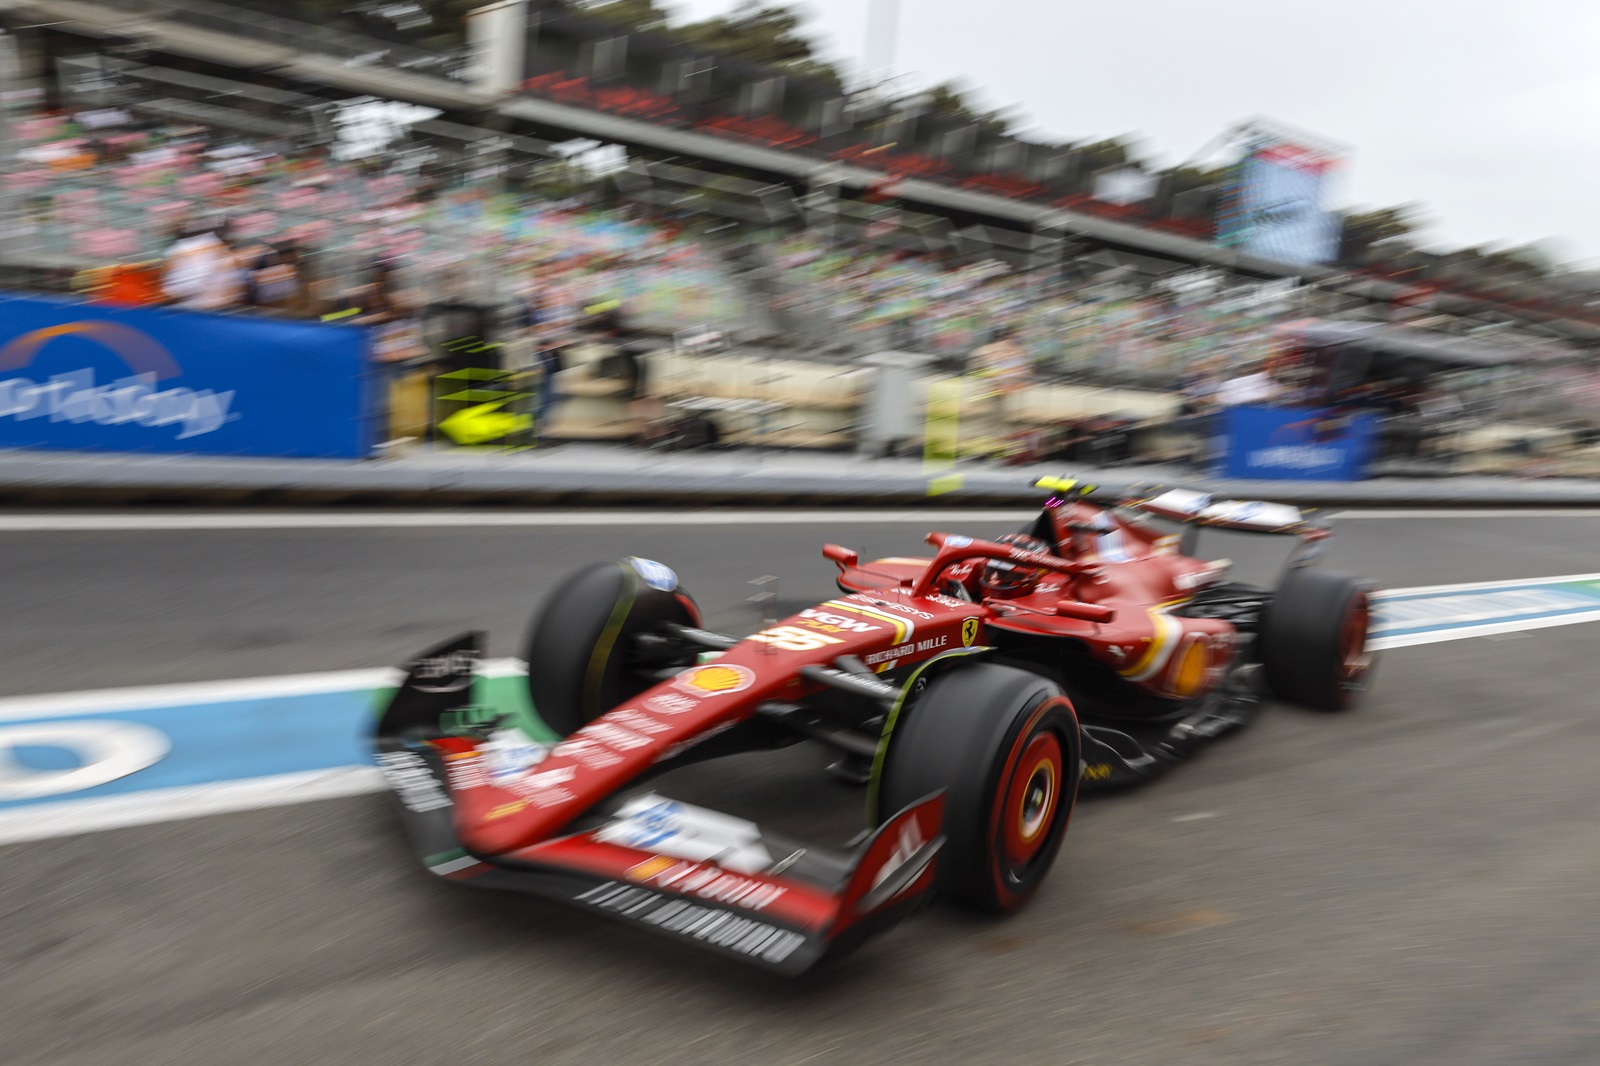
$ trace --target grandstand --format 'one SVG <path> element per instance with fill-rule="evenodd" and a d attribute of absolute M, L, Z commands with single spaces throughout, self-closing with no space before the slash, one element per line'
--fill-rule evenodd
<path fill-rule="evenodd" d="M 1572 399 L 1593 394 L 1586 360 L 1600 331 L 1582 278 L 1483 278 L 1468 261 L 1397 252 L 1348 232 L 1334 265 L 1299 268 L 1242 255 L 1209 239 L 1218 190 L 1164 187 L 1126 204 L 1096 197 L 1096 156 L 1088 147 L 1051 150 L 921 111 L 916 101 L 850 99 L 835 86 L 718 58 L 716 82 L 696 82 L 682 44 L 530 0 L 540 26 L 511 92 L 488 87 L 459 44 L 382 34 L 357 18 L 335 28 L 291 20 L 280 3 L 0 0 L 0 17 L 24 29 L 19 86 L 34 87 L 33 114 L 14 114 L 14 160 L 5 173 L 6 202 L 29 239 L 8 245 L 9 265 L 76 269 L 160 255 L 177 219 L 201 209 L 227 211 L 244 240 L 290 236 L 312 250 L 326 300 L 360 283 L 373 259 L 400 259 L 414 289 L 453 269 L 474 279 L 480 299 L 504 304 L 533 286 L 562 308 L 620 299 L 641 324 L 663 336 L 703 326 L 813 358 L 901 347 L 925 351 L 953 370 L 998 332 L 1011 333 L 1041 380 L 1166 390 L 1196 369 L 1258 362 L 1270 351 L 1274 326 L 1305 315 L 1391 321 L 1450 335 L 1490 329 L 1513 369 L 1493 374 L 1501 393 L 1538 394 L 1538 382 L 1561 381 Z M 339 125 L 357 99 L 430 108 L 431 118 L 404 120 L 378 155 L 340 158 Z M 570 158 L 574 138 L 623 146 L 626 165 L 601 176 Z"/>
<path fill-rule="evenodd" d="M 101 136 L 65 115 L 41 115 L 15 123 L 21 166 L 7 180 L 22 192 L 35 246 L 54 258 L 85 264 L 160 257 L 180 219 L 219 206 L 233 217 L 236 237 L 246 242 L 287 237 L 315 250 L 316 272 L 332 290 L 355 281 L 372 259 L 399 259 L 416 275 L 436 275 L 461 262 L 515 290 L 532 278 L 562 306 L 618 298 L 645 325 L 666 333 L 700 324 L 737 332 L 768 309 L 795 326 L 795 340 L 863 352 L 900 344 L 959 363 L 997 328 L 1017 328 L 1040 369 L 1103 380 L 1160 383 L 1203 356 L 1260 351 L 1268 315 L 1205 314 L 1204 320 L 1172 326 L 1137 286 L 1117 285 L 1117 263 L 1042 290 L 1039 281 L 1054 271 L 1027 253 L 975 241 L 963 257 L 901 247 L 902 225 L 880 234 L 833 219 L 819 230 L 771 223 L 750 183 L 667 164 L 639 164 L 610 193 L 638 195 L 633 209 L 564 204 L 530 189 L 513 195 L 500 183 L 460 179 L 442 190 L 421 171 L 392 166 L 377 174 L 293 147 L 292 137 L 248 113 L 153 93 L 151 87 L 179 85 L 218 95 L 235 83 L 124 63 L 100 63 L 94 71 L 129 81 L 129 110 L 147 118 Z M 708 214 L 741 217 L 777 286 L 771 308 L 759 308 L 703 242 L 660 220 L 664 211 L 689 220 Z M 239 98 L 289 105 L 288 95 L 240 84 Z M 412 131 L 426 138 L 454 132 L 450 125 L 430 119 Z M 1254 335 L 1254 349 L 1234 343 L 1242 329 Z M 95 105 L 113 104 L 103 89 Z M 673 194 L 671 182 L 695 195 Z"/>
<path fill-rule="evenodd" d="M 74 114 L 36 114 L 12 122 L 18 163 L 4 180 L 21 210 L 25 247 L 46 262 L 82 267 L 159 257 L 172 240 L 175 225 L 194 215 L 225 211 L 242 242 L 289 238 L 315 251 L 315 269 L 334 297 L 378 259 L 403 261 L 415 275 L 436 274 L 454 263 L 468 263 L 482 278 L 516 278 L 536 269 L 545 287 L 569 287 L 584 301 L 621 298 L 658 329 L 669 331 L 709 321 L 729 329 L 741 324 L 728 277 L 699 245 L 668 228 L 600 208 L 536 197 L 512 198 L 496 183 L 461 181 L 442 189 L 429 168 L 390 166 L 378 171 L 331 158 L 314 144 L 296 148 L 302 131 L 296 124 L 151 90 L 179 86 L 285 107 L 307 103 L 281 91 L 131 63 L 101 62 L 95 72 L 127 82 L 125 113 L 107 89 Z M 430 119 L 411 131 L 422 141 L 461 138 L 458 126 Z M 62 62 L 73 77 L 81 76 L 73 61 Z"/>
<path fill-rule="evenodd" d="M 1036 253 L 1077 258 L 1097 252 L 1161 272 L 1199 264 L 1252 278 L 1296 277 L 1368 304 L 1426 301 L 1434 310 L 1481 325 L 1514 321 L 1543 335 L 1588 342 L 1600 339 L 1593 284 L 1582 278 L 1517 276 L 1486 257 L 1436 256 L 1349 230 L 1339 260 L 1328 269 L 1292 268 L 1236 254 L 1208 239 L 1219 190 L 1154 173 L 1153 194 L 1127 204 L 1098 198 L 1095 183 L 1109 170 L 1138 170 L 1138 163 L 1104 158 L 1091 146 L 1041 146 L 930 112 L 924 99 L 874 99 L 846 94 L 833 84 L 720 56 L 702 57 L 669 34 L 621 27 L 551 0 L 526 0 L 539 29 L 516 69 L 516 85 L 483 85 L 454 26 L 376 17 L 373 5 L 354 5 L 333 26 L 286 18 L 299 6 L 271 0 L 111 0 L 0 0 L 0 12 L 51 26 L 34 34 L 34 51 L 52 59 L 92 41 L 104 50 L 137 51 L 176 66 L 283 86 L 326 102 L 358 93 L 441 108 L 452 123 L 501 135 L 519 131 L 536 144 L 583 136 L 626 146 L 638 169 L 690 160 L 695 168 L 741 175 L 763 191 L 752 206 L 770 216 L 799 217 L 843 203 L 859 206 L 890 178 L 898 207 L 947 224 L 920 227 L 917 240 L 951 242 L 955 233 L 1000 244 L 1023 243 Z M 708 80 L 693 73 L 709 65 L 717 72 Z"/>

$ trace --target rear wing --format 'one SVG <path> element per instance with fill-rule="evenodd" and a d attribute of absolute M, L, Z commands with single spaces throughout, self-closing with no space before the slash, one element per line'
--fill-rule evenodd
<path fill-rule="evenodd" d="M 1296 535 L 1313 539 L 1327 534 L 1325 529 L 1311 524 L 1300 509 L 1292 505 L 1262 501 L 1216 500 L 1209 494 L 1192 490 L 1170 489 L 1150 498 L 1129 502 L 1127 506 L 1161 518 L 1197 525 L 1237 531 Z"/>
<path fill-rule="evenodd" d="M 630 787 L 602 800 L 558 836 L 507 852 L 486 853 L 470 846 L 480 819 L 503 816 L 472 801 L 491 769 L 498 719 L 493 709 L 473 705 L 473 678 L 483 645 L 480 634 L 468 633 L 433 649 L 408 664 L 406 677 L 379 715 L 372 739 L 374 758 L 387 780 L 418 859 L 435 875 L 484 887 L 528 892 L 563 901 L 781 973 L 796 976 L 827 955 L 837 955 L 919 909 L 932 895 L 937 855 L 943 844 L 944 795 L 932 794 L 896 814 L 856 846 L 840 852 L 782 838 L 748 822 Z"/>
<path fill-rule="evenodd" d="M 1311 523 L 1300 509 L 1291 505 L 1263 501 L 1217 500 L 1209 493 L 1181 488 L 1164 489 L 1142 484 L 1117 486 L 1089 484 L 1072 478 L 1042 477 L 1034 480 L 1033 487 L 1052 492 L 1054 503 L 1079 498 L 1104 505 L 1126 507 L 1166 519 L 1195 525 L 1248 532 L 1293 534 L 1312 541 L 1327 535 L 1327 530 Z"/>

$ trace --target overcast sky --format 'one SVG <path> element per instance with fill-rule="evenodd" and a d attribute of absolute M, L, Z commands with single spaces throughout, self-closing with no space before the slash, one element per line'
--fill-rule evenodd
<path fill-rule="evenodd" d="M 1561 260 L 1600 261 L 1600 217 L 1592 187 L 1600 169 L 1600 3 L 1591 0 L 1014 0 L 804 0 L 815 39 L 830 59 L 864 63 L 869 11 L 899 3 L 893 67 L 927 83 L 966 77 L 987 106 L 1016 106 L 1028 132 L 1071 141 L 1137 132 L 1145 156 L 1162 165 L 1186 160 L 1228 127 L 1258 114 L 1278 119 L 1348 147 L 1349 155 L 1331 190 L 1335 207 L 1424 204 L 1431 247 L 1542 242 Z M 732 9 L 734 0 L 665 0 L 685 18 L 702 18 Z"/>

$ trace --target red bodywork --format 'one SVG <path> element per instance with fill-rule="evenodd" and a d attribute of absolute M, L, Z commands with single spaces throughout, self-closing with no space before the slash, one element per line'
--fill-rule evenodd
<path fill-rule="evenodd" d="M 1073 572 L 1046 575 L 1030 596 L 982 603 L 983 627 L 1040 637 L 1070 639 L 1081 643 L 1100 662 L 1140 689 L 1156 695 L 1187 699 L 1205 693 L 1225 672 L 1235 653 L 1235 627 L 1222 620 L 1183 617 L 1172 613 L 1199 590 L 1227 579 L 1229 567 L 1186 557 L 1178 552 L 1179 537 L 1081 501 L 1048 510 L 1059 557 L 1075 564 Z M 841 584 L 854 589 L 908 590 L 927 575 L 938 588 L 956 582 L 976 601 L 982 596 L 979 578 L 985 559 L 950 562 L 944 553 L 934 558 L 892 558 L 842 569 Z M 1097 617 L 1083 605 L 1105 610 Z"/>
<path fill-rule="evenodd" d="M 828 549 L 840 568 L 839 584 L 852 591 L 801 612 L 745 639 L 717 660 L 690 668 L 599 717 L 562 742 L 514 791 L 490 783 L 468 751 L 448 761 L 461 839 L 471 850 L 491 854 L 515 853 L 549 839 L 603 796 L 612 795 L 655 764 L 753 715 L 767 701 L 805 699 L 824 687 L 802 676 L 804 667 L 827 667 L 842 656 L 854 656 L 876 671 L 900 670 L 952 651 L 987 645 L 993 629 L 1080 641 L 1099 660 L 1145 691 L 1181 700 L 1202 694 L 1223 675 L 1235 652 L 1235 630 L 1226 621 L 1180 617 L 1170 612 L 1198 589 L 1225 577 L 1225 568 L 1177 554 L 1177 538 L 1079 502 L 1052 509 L 1060 555 L 1029 553 L 1012 546 L 936 532 L 927 538 L 940 549 L 935 558 L 891 558 L 854 566 L 852 553 Z M 989 558 L 1025 563 L 1049 572 L 1033 594 L 1018 599 L 973 602 L 947 594 L 952 582 L 974 591 L 980 570 Z M 1072 529 L 1092 522 L 1108 526 L 1092 535 Z"/>
<path fill-rule="evenodd" d="M 715 661 L 690 668 L 604 714 L 563 741 L 514 790 L 493 784 L 477 765 L 478 748 L 468 740 L 446 763 L 457 804 L 457 828 L 463 842 L 472 851 L 498 855 L 517 852 L 549 839 L 599 799 L 611 795 L 659 763 L 752 716 L 764 701 L 804 699 L 825 687 L 800 675 L 805 666 L 829 666 L 842 655 L 855 655 L 874 665 L 904 665 L 977 643 L 980 630 L 971 630 L 964 646 L 963 625 L 968 618 L 986 618 L 984 608 L 945 597 L 912 600 L 901 590 L 889 595 L 853 593 L 819 604 L 749 637 Z"/>

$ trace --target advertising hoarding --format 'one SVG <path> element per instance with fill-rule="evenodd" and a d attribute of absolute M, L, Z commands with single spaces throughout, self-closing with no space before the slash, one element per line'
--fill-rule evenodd
<path fill-rule="evenodd" d="M 1230 478 L 1275 480 L 1352 481 L 1363 479 L 1374 448 L 1376 423 L 1375 416 L 1366 413 L 1331 417 L 1322 409 L 1239 406 L 1225 410 L 1225 438 L 1219 473 Z"/>
<path fill-rule="evenodd" d="M 1337 160 L 1330 155 L 1281 140 L 1254 142 L 1234 169 L 1233 180 L 1218 226 L 1219 242 L 1250 255 L 1287 265 L 1302 266 L 1331 262 L 1338 253 L 1339 219 L 1325 204 L 1327 180 Z"/>
<path fill-rule="evenodd" d="M 0 447 L 297 457 L 360 458 L 371 452 L 377 407 L 367 357 L 367 330 L 360 328 L 162 309 L 100 307 L 65 300 L 0 295 Z"/>

